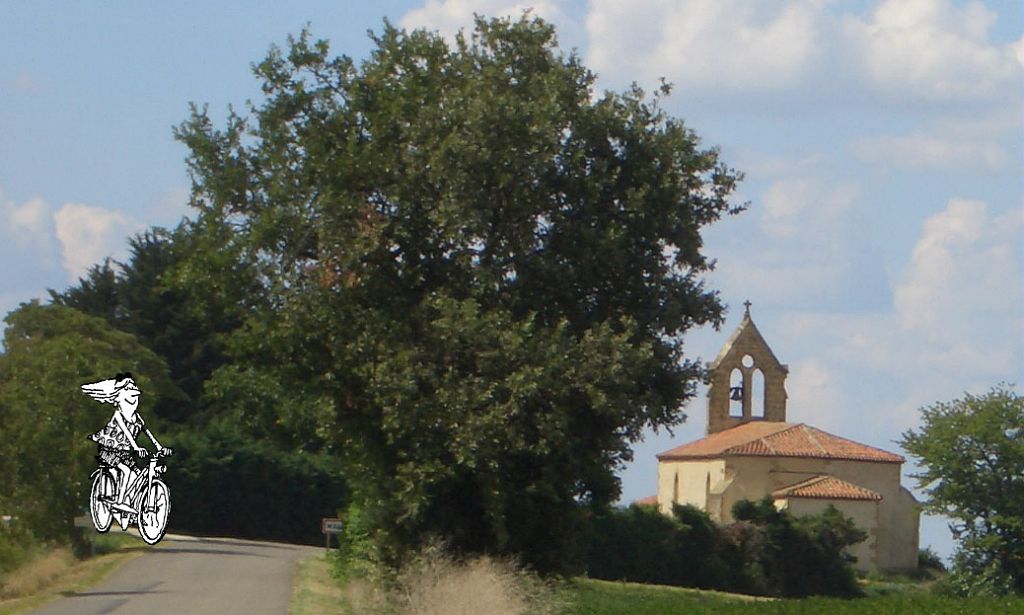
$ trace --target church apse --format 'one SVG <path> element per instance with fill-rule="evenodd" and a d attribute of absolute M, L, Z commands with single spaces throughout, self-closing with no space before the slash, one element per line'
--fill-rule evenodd
<path fill-rule="evenodd" d="M 750 312 L 750 303 L 746 301 L 744 318 L 713 363 L 709 366 L 708 413 L 707 435 L 753 421 L 786 422 L 786 396 L 784 384 L 789 368 L 779 362 L 751 319 Z"/>

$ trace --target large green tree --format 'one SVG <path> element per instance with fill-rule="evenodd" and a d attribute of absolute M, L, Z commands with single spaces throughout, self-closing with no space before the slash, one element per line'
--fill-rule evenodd
<path fill-rule="evenodd" d="M 955 558 L 954 579 L 959 592 L 1014 590 L 1024 594 L 1024 399 L 1008 387 L 997 387 L 980 396 L 968 395 L 950 402 L 937 403 L 922 409 L 922 426 L 903 434 L 901 446 L 919 460 L 922 470 L 916 477 L 927 495 L 925 510 L 953 518 L 951 526 L 960 549 Z"/>
<path fill-rule="evenodd" d="M 96 445 L 86 438 L 109 421 L 114 407 L 101 405 L 80 392 L 79 385 L 112 377 L 119 372 L 130 371 L 135 375 L 143 394 L 140 410 L 153 432 L 159 434 L 163 424 L 159 416 L 151 411 L 161 398 L 181 395 L 169 379 L 165 363 L 131 335 L 115 329 L 104 320 L 64 306 L 42 306 L 35 302 L 24 304 L 7 315 L 3 351 L 0 360 L 0 509 L 19 518 L 19 524 L 43 539 L 68 539 L 72 534 L 72 518 L 88 509 L 89 474 L 95 466 Z"/>
<path fill-rule="evenodd" d="M 177 131 L 188 148 L 197 223 L 226 230 L 223 245 L 257 266 L 269 302 L 232 341 L 237 364 L 217 372 L 211 385 L 228 398 L 269 398 L 296 392 L 290 407 L 262 418 L 268 430 L 281 425 L 303 425 L 346 460 L 348 478 L 383 561 L 393 561 L 428 532 L 442 534 L 458 549 L 520 553 L 540 570 L 560 569 L 573 548 L 580 506 L 604 506 L 619 495 L 615 472 L 645 428 L 678 425 L 703 369 L 683 351 L 683 334 L 693 326 L 721 323 L 723 306 L 701 277 L 713 264 L 702 251 L 701 229 L 738 208 L 728 202 L 739 176 L 692 132 L 658 107 L 666 86 L 650 100 L 637 87 L 623 93 L 595 93 L 593 76 L 575 56 L 558 52 L 553 28 L 537 19 L 477 21 L 474 31 L 450 45 L 437 34 L 384 27 L 368 60 L 358 64 L 304 33 L 254 67 L 266 97 L 243 116 L 232 112 L 220 128 L 201 107 Z M 246 381 L 276 384 L 253 395 L 233 384 Z M 195 252 L 198 262 L 216 255 Z"/>

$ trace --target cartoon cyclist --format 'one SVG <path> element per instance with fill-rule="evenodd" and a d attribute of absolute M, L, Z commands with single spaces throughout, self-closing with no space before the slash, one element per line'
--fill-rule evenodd
<path fill-rule="evenodd" d="M 163 454 L 170 454 L 170 449 L 163 448 L 151 431 L 147 428 L 141 416 L 137 411 L 141 392 L 129 372 L 117 374 L 114 378 L 90 384 L 81 385 L 82 391 L 98 401 L 115 405 L 116 409 L 107 424 L 99 431 L 88 437 L 98 444 L 98 460 L 118 470 L 118 502 L 111 507 L 124 513 L 130 510 L 123 499 L 128 486 L 135 473 L 131 463 L 133 452 L 144 458 L 148 455 L 148 451 L 136 442 L 139 434 L 143 429 L 155 447 Z M 126 527 L 126 521 L 122 515 L 118 517 L 122 528 Z"/>

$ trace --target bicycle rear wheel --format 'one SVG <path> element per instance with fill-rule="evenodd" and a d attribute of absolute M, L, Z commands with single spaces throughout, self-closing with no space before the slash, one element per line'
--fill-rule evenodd
<path fill-rule="evenodd" d="M 90 511 L 93 524 L 98 532 L 103 533 L 109 531 L 113 518 L 109 503 L 116 490 L 116 484 L 112 476 L 107 471 L 100 471 L 96 476 L 93 482 L 90 494 Z"/>
<path fill-rule="evenodd" d="M 155 544 L 161 540 L 165 533 L 170 510 L 170 502 L 169 489 L 161 480 L 154 480 L 147 493 L 143 494 L 139 500 L 138 530 L 143 540 L 148 544 Z M 148 504 L 152 500 L 152 505 Z"/>

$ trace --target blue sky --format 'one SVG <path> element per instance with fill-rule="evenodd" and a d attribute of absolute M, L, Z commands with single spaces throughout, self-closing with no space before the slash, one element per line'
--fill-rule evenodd
<path fill-rule="evenodd" d="M 917 425 L 919 406 L 986 389 L 1001 381 L 1024 383 L 1024 3 L 938 0 L 741 2 L 736 0 L 430 1 L 424 2 L 183 2 L 141 5 L 134 2 L 0 2 L 0 275 L 0 312 L 69 284 L 105 255 L 124 256 L 126 235 L 151 225 L 173 225 L 187 212 L 186 150 L 172 139 L 171 128 L 187 118 L 189 101 L 209 103 L 215 117 L 260 95 L 248 66 L 307 24 L 337 52 L 361 59 L 371 49 L 366 30 L 380 28 L 384 17 L 404 27 L 427 27 L 448 35 L 471 23 L 472 14 L 517 14 L 526 8 L 558 25 L 563 48 L 575 48 L 599 77 L 599 87 L 620 90 L 634 81 L 650 90 L 661 76 L 676 86 L 665 106 L 746 175 L 739 197 L 752 203 L 748 212 L 708 229 L 705 248 L 719 263 L 709 281 L 732 307 L 723 331 L 699 330 L 687 339 L 690 356 L 712 359 L 738 322 L 745 298 L 753 302 L 753 318 L 781 360 L 789 365 L 789 418 L 894 451 L 900 432 Z M 701 395 L 687 409 L 690 419 L 673 434 L 652 434 L 636 447 L 636 461 L 622 472 L 624 501 L 652 494 L 657 480 L 654 454 L 703 435 L 706 409 Z M 921 542 L 947 555 L 953 547 L 942 520 L 926 519 Z"/>

